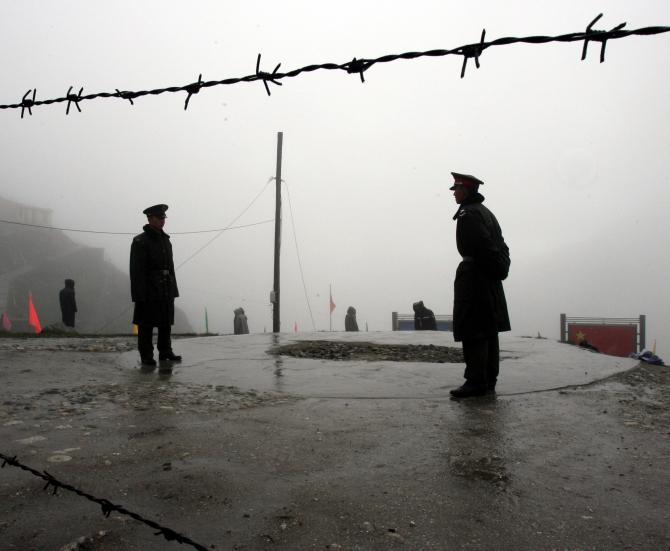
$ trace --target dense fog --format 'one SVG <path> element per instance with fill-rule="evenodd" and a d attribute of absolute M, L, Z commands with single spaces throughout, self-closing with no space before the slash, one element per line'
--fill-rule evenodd
<path fill-rule="evenodd" d="M 587 59 L 581 62 L 582 43 L 522 44 L 486 49 L 477 70 L 472 59 L 462 80 L 460 55 L 375 65 L 361 77 L 341 71 L 318 71 L 283 80 L 281 88 L 270 83 L 271 97 L 260 82 L 206 88 L 191 97 L 186 111 L 184 92 L 124 100 L 111 98 L 86 101 L 66 115 L 66 103 L 35 107 L 21 119 L 19 110 L 0 111 L 0 197 L 51 210 L 53 226 L 111 232 L 139 232 L 146 221 L 141 210 L 155 203 L 169 204 L 165 229 L 172 237 L 181 296 L 177 302 L 196 331 L 204 332 L 206 308 L 211 332 L 232 333 L 233 309 L 242 306 L 247 314 L 251 332 L 272 331 L 273 243 L 277 131 L 283 131 L 283 212 L 281 261 L 282 331 L 329 330 L 329 287 L 336 307 L 332 315 L 333 329 L 343 330 L 347 306 L 356 307 L 360 329 L 390 330 L 392 311 L 410 313 L 413 301 L 422 300 L 438 315 L 452 312 L 454 273 L 459 260 L 455 245 L 450 171 L 474 174 L 486 183 L 480 190 L 499 221 L 511 251 L 512 269 L 505 286 L 514 335 L 559 337 L 559 313 L 575 316 L 647 316 L 647 348 L 657 341 L 657 353 L 670 357 L 670 296 L 667 291 L 667 213 L 670 191 L 667 150 L 670 143 L 670 74 L 667 70 L 670 34 L 609 41 L 604 63 L 599 63 L 600 43 L 590 43 Z M 0 25 L 1 104 L 17 103 L 26 91 L 37 88 L 37 99 L 63 96 L 70 86 L 85 93 L 180 86 L 198 80 L 216 80 L 253 74 L 259 52 L 263 71 L 286 71 L 307 65 L 477 43 L 484 27 L 488 40 L 506 36 L 554 35 L 580 31 L 602 10 L 607 10 L 594 28 L 609 29 L 626 20 L 628 28 L 670 24 L 670 3 L 661 1 L 462 2 L 444 1 L 390 2 L 203 2 L 127 1 L 104 4 L 72 0 L 63 3 L 29 2 L 7 3 Z M 65 232 L 75 242 L 105 249 L 105 258 L 126 272 L 131 235 Z M 179 234 L 226 227 L 245 226 L 220 233 Z"/>

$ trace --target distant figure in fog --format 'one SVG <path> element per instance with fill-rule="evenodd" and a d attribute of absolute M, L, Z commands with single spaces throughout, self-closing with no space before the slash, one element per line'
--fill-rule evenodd
<path fill-rule="evenodd" d="M 74 328 L 75 324 L 75 314 L 77 311 L 74 286 L 75 282 L 71 279 L 65 279 L 64 281 L 65 287 L 60 290 L 59 297 L 63 324 L 68 327 Z"/>
<path fill-rule="evenodd" d="M 247 318 L 243 308 L 240 307 L 234 310 L 234 335 L 245 334 L 249 333 Z"/>
<path fill-rule="evenodd" d="M 576 344 L 581 347 L 595 352 L 599 352 L 599 349 L 590 343 L 583 332 L 579 331 L 576 336 Z"/>
<path fill-rule="evenodd" d="M 356 309 L 351 306 L 347 308 L 347 313 L 345 317 L 345 331 L 353 331 L 357 332 L 359 330 L 356 318 Z"/>
<path fill-rule="evenodd" d="M 417 302 L 413 303 L 413 309 L 415 314 L 414 319 L 414 324 L 415 330 L 437 330 L 436 321 L 433 311 L 427 308 L 421 300 Z"/>

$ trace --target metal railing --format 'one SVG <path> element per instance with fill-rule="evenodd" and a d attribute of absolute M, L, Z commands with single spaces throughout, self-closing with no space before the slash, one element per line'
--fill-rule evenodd
<path fill-rule="evenodd" d="M 414 330 L 414 314 L 404 314 L 396 312 L 392 312 L 392 331 L 407 331 Z M 437 330 L 442 331 L 453 331 L 453 315 L 435 315 Z"/>
<path fill-rule="evenodd" d="M 640 315 L 634 318 L 626 317 L 582 317 L 568 316 L 564 313 L 560 313 L 560 342 L 569 342 L 568 336 L 570 324 L 587 325 L 620 326 L 636 326 L 636 342 L 637 352 L 641 352 L 646 347 L 646 315 Z"/>

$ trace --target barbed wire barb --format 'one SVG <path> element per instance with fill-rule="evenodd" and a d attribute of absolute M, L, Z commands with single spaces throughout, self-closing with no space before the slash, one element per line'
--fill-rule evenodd
<path fill-rule="evenodd" d="M 35 102 L 36 93 L 36 89 L 29 90 L 24 94 L 22 99 L 21 106 L 21 118 L 23 119 L 24 115 L 24 111 L 27 109 L 30 115 L 32 116 L 32 111 L 31 109 Z M 32 99 L 26 98 L 32 90 Z"/>
<path fill-rule="evenodd" d="M 188 110 L 187 109 L 191 96 L 199 92 L 203 85 L 202 74 L 199 74 L 198 81 L 189 85 L 185 87 L 185 91 L 188 93 L 185 101 L 184 110 Z"/>
<path fill-rule="evenodd" d="M 463 61 L 460 78 L 464 78 L 468 59 L 474 58 L 476 67 L 478 70 L 480 66 L 479 58 L 487 46 L 485 40 L 486 30 L 483 28 L 481 35 L 480 42 L 477 44 L 472 44 L 462 47 L 460 53 L 463 57 Z"/>
<path fill-rule="evenodd" d="M 17 456 L 6 456 L 2 455 L 2 460 L 3 458 L 2 464 L 0 468 L 4 468 L 8 464 L 15 464 L 13 463 L 17 461 Z"/>
<path fill-rule="evenodd" d="M 364 59 L 357 60 L 354 56 L 353 60 L 345 65 L 347 73 L 353 74 L 354 73 L 359 73 L 360 77 L 362 83 L 365 83 L 364 72 L 373 64 Z"/>
<path fill-rule="evenodd" d="M 73 87 L 71 85 L 66 95 L 67 100 L 67 104 L 66 115 L 69 115 L 70 107 L 73 102 L 79 112 L 81 112 L 81 108 L 79 106 L 79 102 L 81 99 L 81 95 L 83 91 L 83 87 L 81 87 L 78 94 L 71 94 L 71 93 Z"/>
<path fill-rule="evenodd" d="M 47 481 L 44 487 L 43 486 L 43 491 L 48 491 L 49 487 L 53 485 L 52 495 L 57 495 L 58 487 L 58 481 L 49 473 L 46 470 L 42 473 L 47 477 Z"/>
<path fill-rule="evenodd" d="M 268 81 L 276 85 L 281 86 L 284 84 L 276 80 L 276 78 L 280 78 L 277 72 L 282 63 L 277 64 L 277 65 L 271 74 L 260 70 L 261 53 L 259 53 L 257 57 L 256 68 L 256 77 L 263 81 L 268 96 L 272 96 L 268 85 Z"/>
<path fill-rule="evenodd" d="M 116 91 L 119 98 L 126 99 L 130 102 L 131 105 L 134 105 L 133 99 L 134 95 L 130 92 L 121 92 L 117 87 Z"/>
<path fill-rule="evenodd" d="M 107 518 L 109 517 L 111 513 L 115 508 L 116 506 L 108 500 L 103 498 L 104 499 L 100 499 L 100 507 L 101 505 L 102 514 Z"/>
<path fill-rule="evenodd" d="M 602 64 L 605 60 L 605 52 L 607 40 L 610 38 L 616 38 L 615 33 L 626 26 L 626 22 L 620 24 L 609 31 L 595 30 L 592 29 L 593 25 L 604 15 L 601 12 L 595 19 L 590 22 L 586 29 L 581 59 L 582 61 L 586 59 L 588 43 L 590 41 L 598 41 L 601 43 L 600 62 Z"/>

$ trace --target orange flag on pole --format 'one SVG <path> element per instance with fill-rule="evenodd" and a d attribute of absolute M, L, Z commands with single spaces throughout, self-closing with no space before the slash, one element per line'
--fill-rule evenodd
<path fill-rule="evenodd" d="M 29 325 L 33 327 L 36 334 L 42 333 L 42 327 L 36 310 L 33 301 L 32 294 L 29 290 L 29 316 L 28 321 Z"/>

